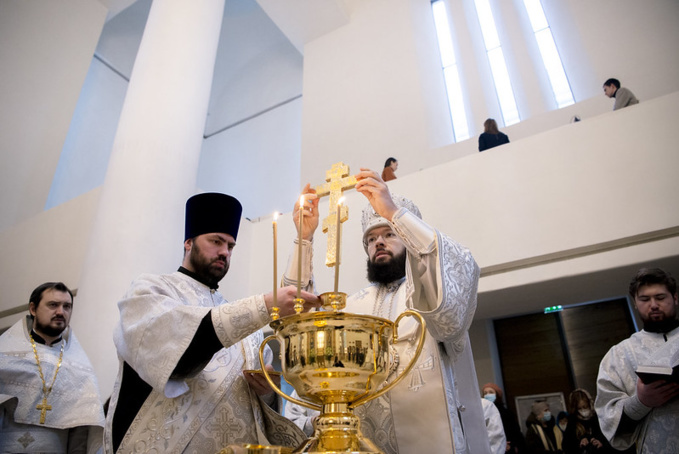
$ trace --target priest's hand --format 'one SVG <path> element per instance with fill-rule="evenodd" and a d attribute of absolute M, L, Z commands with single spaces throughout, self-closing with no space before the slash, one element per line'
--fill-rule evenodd
<path fill-rule="evenodd" d="M 263 398 L 268 403 L 273 401 L 274 392 L 270 385 L 262 373 L 251 373 L 246 371 L 242 371 L 244 376 L 249 385 L 257 395 Z M 280 388 L 281 378 L 279 375 L 269 375 L 278 388 Z M 271 372 L 275 369 L 270 365 L 266 365 L 265 367 L 267 371 Z"/>
<path fill-rule="evenodd" d="M 637 395 L 640 402 L 647 407 L 655 408 L 663 405 L 668 401 L 679 395 L 679 383 L 671 383 L 663 380 L 659 380 L 645 385 L 640 379 L 637 379 Z"/>
<path fill-rule="evenodd" d="M 319 213 L 318 206 L 319 200 L 314 189 L 307 183 L 302 192 L 304 196 L 304 202 L 302 214 L 302 238 L 306 240 L 312 240 L 315 231 L 319 224 Z M 300 201 L 298 198 L 293 210 L 293 220 L 298 236 L 299 234 L 299 217 Z"/>
<path fill-rule="evenodd" d="M 386 183 L 382 179 L 378 173 L 369 169 L 361 168 L 361 172 L 355 175 L 358 182 L 355 187 L 357 191 L 365 196 L 377 214 L 390 221 L 398 209 L 392 198 Z"/>
<path fill-rule="evenodd" d="M 296 314 L 294 309 L 296 294 L 296 286 L 292 285 L 277 289 L 277 301 L 275 305 L 279 308 L 279 315 L 283 317 Z M 312 293 L 302 290 L 299 297 L 304 300 L 304 305 L 303 312 L 307 312 L 311 309 L 321 307 L 322 303 L 319 297 Z M 274 305 L 273 298 L 273 292 L 264 295 L 265 303 L 270 314 Z"/>

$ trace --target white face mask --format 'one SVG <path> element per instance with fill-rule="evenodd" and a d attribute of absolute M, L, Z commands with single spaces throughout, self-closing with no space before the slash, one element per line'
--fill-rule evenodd
<path fill-rule="evenodd" d="M 491 402 L 495 402 L 496 400 L 496 395 L 494 394 L 486 394 L 484 397 L 485 399 L 490 401 Z"/>
<path fill-rule="evenodd" d="M 546 410 L 543 414 L 543 419 L 544 421 L 548 421 L 551 420 L 551 412 L 547 411 Z"/>
<path fill-rule="evenodd" d="M 567 427 L 567 423 L 562 423 L 564 424 L 559 424 L 560 429 L 561 429 L 564 433 Z"/>
<path fill-rule="evenodd" d="M 582 410 L 578 410 L 579 415 L 584 419 L 586 420 L 590 418 L 592 414 L 591 410 L 587 409 L 580 409 Z"/>

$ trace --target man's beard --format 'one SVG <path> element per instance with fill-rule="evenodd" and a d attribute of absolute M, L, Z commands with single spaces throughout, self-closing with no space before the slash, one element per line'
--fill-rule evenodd
<path fill-rule="evenodd" d="M 405 276 L 406 252 L 404 249 L 400 254 L 394 256 L 389 260 L 385 262 L 379 263 L 372 262 L 369 257 L 367 261 L 367 277 L 370 282 L 384 284 L 388 284 L 397 280 Z"/>
<path fill-rule="evenodd" d="M 212 286 L 216 286 L 227 273 L 229 268 L 229 262 L 225 256 L 220 256 L 212 260 L 206 259 L 197 243 L 194 240 L 189 259 L 194 273 L 201 277 L 204 281 Z M 219 270 L 211 266 L 216 260 L 222 260 L 225 264 L 224 270 Z"/>
<path fill-rule="evenodd" d="M 649 332 L 660 333 L 666 333 L 678 327 L 679 327 L 679 320 L 677 320 L 676 317 L 666 318 L 660 321 L 644 320 L 644 330 Z"/>
<path fill-rule="evenodd" d="M 64 318 L 64 327 L 60 328 L 54 327 L 49 324 L 42 324 L 36 317 L 35 324 L 35 331 L 42 334 L 46 335 L 50 337 L 56 337 L 60 336 L 67 326 Z"/>

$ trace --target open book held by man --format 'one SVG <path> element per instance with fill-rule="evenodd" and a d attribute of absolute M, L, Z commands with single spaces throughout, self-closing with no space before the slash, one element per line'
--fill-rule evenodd
<path fill-rule="evenodd" d="M 659 380 L 663 380 L 667 382 L 679 383 L 679 348 L 670 344 L 668 347 L 672 347 L 675 351 L 669 357 L 668 365 L 650 364 L 647 365 L 641 364 L 636 369 L 636 374 L 644 384 L 649 384 Z"/>

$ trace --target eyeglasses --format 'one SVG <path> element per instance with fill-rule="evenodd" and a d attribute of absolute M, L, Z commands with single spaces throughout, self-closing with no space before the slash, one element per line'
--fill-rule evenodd
<path fill-rule="evenodd" d="M 382 237 L 384 241 L 391 241 L 397 239 L 398 235 L 391 230 L 380 234 L 369 234 L 366 238 L 364 242 L 367 246 L 375 243 L 378 239 L 378 238 Z"/>

